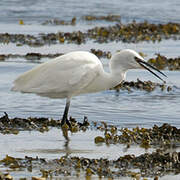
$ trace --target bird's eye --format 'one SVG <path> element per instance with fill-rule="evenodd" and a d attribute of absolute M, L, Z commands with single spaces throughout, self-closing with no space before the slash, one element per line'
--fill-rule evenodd
<path fill-rule="evenodd" d="M 139 58 L 135 56 L 134 58 L 137 62 L 139 59 Z"/>

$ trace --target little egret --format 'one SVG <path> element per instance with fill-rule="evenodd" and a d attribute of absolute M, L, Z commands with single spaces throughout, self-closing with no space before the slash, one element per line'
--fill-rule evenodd
<path fill-rule="evenodd" d="M 113 55 L 109 62 L 110 73 L 104 72 L 103 66 L 99 59 L 94 54 L 87 52 L 83 51 L 79 51 L 71 52 L 44 63 L 43 63 L 19 76 L 14 82 L 14 87 L 11 89 L 14 91 L 19 91 L 25 93 L 35 93 L 41 96 L 44 96 L 52 98 L 66 98 L 66 104 L 64 112 L 61 123 L 62 126 L 65 123 L 69 125 L 68 117 L 68 113 L 70 105 L 70 101 L 73 96 L 76 96 L 81 94 L 90 93 L 107 90 L 116 86 L 125 79 L 126 75 L 126 71 L 129 69 L 135 69 L 143 67 L 149 71 L 154 75 L 163 81 L 161 77 L 154 73 L 151 69 L 155 70 L 165 76 L 167 76 L 157 69 L 146 62 L 144 60 L 138 53 L 133 50 L 125 49 Z"/>

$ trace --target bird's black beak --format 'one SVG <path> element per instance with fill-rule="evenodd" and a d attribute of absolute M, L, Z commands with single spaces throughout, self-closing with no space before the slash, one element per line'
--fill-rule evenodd
<path fill-rule="evenodd" d="M 163 76 L 167 77 L 164 73 L 159 70 L 148 63 L 136 57 L 135 58 L 136 62 L 140 64 L 140 66 L 141 66 L 146 69 L 158 78 L 164 82 L 162 83 L 166 83 L 166 81 L 165 81 L 158 75 L 151 70 L 152 69 L 156 71 L 163 75 Z M 149 69 L 150 67 L 151 69 Z"/>

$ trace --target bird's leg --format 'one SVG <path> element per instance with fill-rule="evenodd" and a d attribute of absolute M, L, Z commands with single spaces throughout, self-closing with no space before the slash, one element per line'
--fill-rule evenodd
<path fill-rule="evenodd" d="M 68 113 L 70 105 L 70 99 L 67 98 L 66 103 L 66 104 L 63 116 L 61 123 L 61 127 L 63 135 L 67 141 L 69 141 L 68 132 L 69 128 L 71 131 L 71 125 L 69 121 L 68 120 Z"/>
<path fill-rule="evenodd" d="M 66 103 L 66 104 L 63 116 L 61 123 L 61 127 L 62 126 L 65 124 L 67 124 L 71 130 L 71 125 L 68 119 L 68 113 L 70 105 L 70 99 L 67 98 Z"/>

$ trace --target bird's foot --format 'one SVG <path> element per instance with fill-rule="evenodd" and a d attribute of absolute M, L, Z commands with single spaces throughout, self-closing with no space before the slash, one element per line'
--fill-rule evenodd
<path fill-rule="evenodd" d="M 61 127 L 63 134 L 63 135 L 67 141 L 69 141 L 68 132 L 69 129 L 71 132 L 71 124 L 68 119 L 64 119 L 66 120 L 62 120 L 61 123 Z"/>
<path fill-rule="evenodd" d="M 65 127 L 69 130 L 71 130 L 72 127 L 70 121 L 67 119 L 64 120 L 63 118 L 61 122 L 61 127 L 66 126 L 68 127 Z"/>

